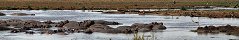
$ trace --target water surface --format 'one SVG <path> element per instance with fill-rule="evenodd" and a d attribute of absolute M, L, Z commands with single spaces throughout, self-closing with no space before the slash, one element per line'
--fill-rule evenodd
<path fill-rule="evenodd" d="M 4 20 L 13 19 L 31 20 L 44 21 L 50 20 L 56 22 L 67 20 L 74 21 L 93 20 L 99 20 L 114 21 L 119 22 L 124 24 L 122 25 L 109 25 L 114 28 L 115 28 L 118 26 L 129 26 L 134 23 L 142 23 L 159 22 L 163 22 L 164 24 L 167 28 L 166 30 L 162 30 L 155 32 L 143 32 L 139 33 L 140 35 L 144 34 L 145 38 L 150 39 L 154 38 L 152 39 L 161 40 L 222 40 L 235 39 L 239 39 L 239 37 L 238 36 L 228 35 L 223 34 L 225 33 L 213 34 L 201 34 L 193 32 L 190 32 L 190 30 L 194 30 L 198 27 L 200 26 L 211 25 L 226 25 L 228 24 L 238 26 L 239 24 L 239 19 L 235 18 L 216 18 L 198 17 L 180 16 L 165 16 L 147 15 L 129 14 L 103 14 L 100 12 L 91 12 L 91 10 L 0 10 L 0 12 L 6 13 L 7 15 L 8 16 L 0 16 L 0 19 Z M 7 33 L 10 31 L 0 31 L 0 39 L 3 40 L 110 40 L 108 39 L 117 40 L 132 40 L 133 36 L 133 34 L 116 34 L 102 33 L 98 33 L 96 32 L 92 34 L 79 33 L 75 33 L 68 35 L 61 35 L 55 34 L 51 35 L 43 34 L 36 34 L 30 35 L 32 34 L 16 33 Z M 8 14 L 12 14 L 13 13 L 20 13 L 37 14 L 34 16 L 12 16 Z M 193 23 L 195 22 L 199 22 L 199 24 L 197 23 Z M 155 36 L 150 36 L 153 35 Z"/>

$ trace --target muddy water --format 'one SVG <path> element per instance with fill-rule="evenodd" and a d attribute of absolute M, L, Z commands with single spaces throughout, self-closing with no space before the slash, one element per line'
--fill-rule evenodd
<path fill-rule="evenodd" d="M 164 30 L 160 30 L 155 32 L 140 32 L 139 35 L 140 35 L 144 34 L 145 38 L 146 39 L 165 40 L 224 40 L 235 39 L 239 39 L 239 36 L 227 35 L 223 34 L 225 33 L 208 34 L 204 34 L 192 32 L 188 32 L 191 30 L 196 29 L 196 27 L 200 26 L 211 25 L 224 25 L 229 24 L 239 26 L 239 19 L 235 18 L 216 18 L 198 17 L 180 16 L 164 16 L 150 15 L 146 15 L 128 14 L 102 14 L 99 12 L 92 12 L 89 10 L 81 11 L 83 10 L 0 10 L 0 12 L 6 13 L 7 15 L 8 16 L 0 16 L 1 21 L 2 20 L 13 19 L 31 20 L 44 21 L 51 20 L 57 22 L 65 20 L 75 21 L 92 20 L 99 20 L 114 21 L 119 22 L 124 24 L 120 25 L 110 25 L 110 26 L 115 28 L 118 26 L 130 25 L 134 23 L 144 23 L 157 22 L 161 22 L 165 23 L 164 25 L 169 29 Z M 3 40 L 111 40 L 132 40 L 133 36 L 133 34 L 116 34 L 102 33 L 98 33 L 96 32 L 92 34 L 79 33 L 75 33 L 68 35 L 63 35 L 55 34 L 51 35 L 45 34 L 33 34 L 15 33 L 9 33 L 9 31 L 0 31 L 0 39 Z M 12 14 L 13 13 L 22 13 L 37 14 L 34 16 L 14 16 L 8 14 Z M 195 23 L 195 22 L 199 22 L 200 23 Z"/>

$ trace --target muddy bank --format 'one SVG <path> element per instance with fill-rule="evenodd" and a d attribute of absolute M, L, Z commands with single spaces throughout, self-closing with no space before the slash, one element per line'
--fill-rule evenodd
<path fill-rule="evenodd" d="M 59 22 L 45 21 L 43 22 L 31 20 L 22 20 L 16 19 L 12 19 L 10 20 L 1 20 L 0 22 L 1 22 L 0 24 L 1 30 L 11 30 L 10 33 L 16 33 L 25 32 L 27 34 L 33 34 L 37 33 L 42 34 L 59 34 L 66 35 L 70 33 L 86 33 L 90 34 L 94 32 L 111 33 L 126 33 L 143 32 L 148 32 L 154 30 L 163 30 L 167 28 L 163 25 L 163 23 L 161 23 L 153 22 L 148 24 L 138 23 L 133 24 L 130 26 L 120 26 L 116 28 L 113 28 L 107 25 L 120 25 L 121 23 L 116 22 L 112 22 L 101 20 L 86 20 L 81 22 L 71 21 L 67 21 L 69 20 Z"/>
<path fill-rule="evenodd" d="M 131 11 L 120 10 L 116 11 L 112 11 L 104 12 L 102 13 L 111 14 L 132 14 L 147 15 L 153 15 L 168 16 L 185 16 L 198 17 L 202 17 L 217 18 L 239 18 L 239 12 L 236 10 L 232 11 L 228 10 L 222 11 L 195 11 L 191 10 L 190 12 L 190 10 L 186 11 L 185 9 L 185 11 L 181 10 L 177 10 L 171 11 L 173 10 L 169 11 L 171 10 L 167 11 Z"/>
<path fill-rule="evenodd" d="M 218 27 L 214 26 L 211 26 L 199 27 L 195 30 L 192 30 L 192 32 L 196 32 L 205 34 L 206 33 L 226 33 L 228 35 L 235 35 L 239 36 L 239 27 L 237 26 L 225 25 L 227 26 L 216 26 Z"/>

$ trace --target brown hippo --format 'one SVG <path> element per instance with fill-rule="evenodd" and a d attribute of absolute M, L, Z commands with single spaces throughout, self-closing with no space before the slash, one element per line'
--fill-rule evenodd
<path fill-rule="evenodd" d="M 71 22 L 67 23 L 62 27 L 67 28 L 80 28 L 80 24 L 79 26 L 80 23 L 75 21 L 69 21 Z"/>
<path fill-rule="evenodd" d="M 0 20 L 0 27 L 4 27 L 9 26 L 6 22 L 7 21 Z"/>
<path fill-rule="evenodd" d="M 120 26 L 115 29 L 120 30 L 121 33 L 132 33 L 136 31 L 130 29 L 133 27 L 129 26 Z"/>
<path fill-rule="evenodd" d="M 70 22 L 67 20 L 66 21 L 62 21 L 58 23 L 57 24 L 55 27 L 62 27 L 66 24 Z"/>
<path fill-rule="evenodd" d="M 38 21 L 30 20 L 23 21 L 21 20 L 16 21 L 18 20 L 8 20 L 6 21 L 7 25 L 8 25 L 12 26 L 16 28 L 24 27 L 37 28 L 46 28 L 53 27 L 49 24 L 43 23 Z"/>
<path fill-rule="evenodd" d="M 18 16 L 35 16 L 35 14 L 31 14 L 21 13 L 14 13 L 9 15 Z"/>
<path fill-rule="evenodd" d="M 31 30 L 24 32 L 27 34 L 35 34 L 35 32 Z"/>
<path fill-rule="evenodd" d="M 131 25 L 132 29 L 130 30 L 133 30 L 143 32 L 151 31 L 153 27 L 152 25 L 146 24 L 134 23 L 136 24 L 133 24 Z"/>
<path fill-rule="evenodd" d="M 239 35 L 238 32 L 239 34 L 238 30 L 239 32 L 238 28 L 239 30 L 239 27 L 237 26 L 225 25 L 227 26 L 217 26 L 219 27 L 212 26 L 198 27 L 197 30 L 193 30 L 193 32 L 204 33 L 217 33 L 222 32 L 227 34 L 230 35 Z"/>
<path fill-rule="evenodd" d="M 125 12 L 115 11 L 107 11 L 105 12 L 101 12 L 107 14 L 109 13 L 112 14 L 125 14 Z"/>
<path fill-rule="evenodd" d="M 0 27 L 0 31 L 5 30 L 10 30 L 11 28 L 4 27 Z"/>
<path fill-rule="evenodd" d="M 105 26 L 101 24 L 96 24 L 94 25 L 93 25 L 84 32 L 87 33 L 91 33 L 96 32 L 109 33 L 133 33 L 133 31 L 132 31 L 130 26 L 121 26 L 116 28 L 112 28 L 107 26 Z"/>
<path fill-rule="evenodd" d="M 55 23 L 50 20 L 45 21 L 44 23 L 48 24 L 52 24 Z"/>
<path fill-rule="evenodd" d="M 106 25 L 100 24 L 95 24 L 93 25 L 92 25 L 85 31 L 89 30 L 93 32 L 100 32 L 110 29 L 114 29 Z"/>
<path fill-rule="evenodd" d="M 92 20 L 90 21 L 94 21 L 95 24 L 99 24 L 110 25 L 118 25 L 122 23 L 114 22 L 110 22 L 102 20 Z"/>
<path fill-rule="evenodd" d="M 153 30 L 163 30 L 167 28 L 162 24 L 164 23 L 151 22 L 153 23 L 148 24 L 144 24 L 136 23 L 131 25 L 132 29 L 130 30 L 138 31 L 145 32 Z"/>
<path fill-rule="evenodd" d="M 22 32 L 26 32 L 28 30 L 20 29 L 12 29 L 10 33 L 15 33 Z"/>
<path fill-rule="evenodd" d="M 80 27 L 87 28 L 96 23 L 93 22 L 95 21 L 88 20 L 84 20 L 86 21 L 80 22 Z"/>
<path fill-rule="evenodd" d="M 21 24 L 25 23 L 21 20 L 17 19 L 12 19 L 4 21 L 8 24 L 6 25 L 14 26 L 18 26 L 16 25 Z"/>
<path fill-rule="evenodd" d="M 162 24 L 164 23 L 161 23 L 153 22 L 149 24 L 153 25 L 153 28 L 151 29 L 156 30 L 166 29 L 166 27 Z"/>

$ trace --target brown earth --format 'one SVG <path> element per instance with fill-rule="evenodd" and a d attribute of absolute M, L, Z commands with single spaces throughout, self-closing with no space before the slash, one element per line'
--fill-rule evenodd
<path fill-rule="evenodd" d="M 106 9 L 128 9 L 145 8 L 179 8 L 185 6 L 220 6 L 233 7 L 237 5 L 238 3 L 238 1 L 236 0 L 174 0 L 176 1 L 170 0 L 0 0 L 0 9 L 7 9 L 11 10 L 24 9 L 37 10 L 42 9 L 46 9 L 59 10 L 63 9 L 67 10 L 67 9 L 71 10 L 80 9 L 101 9 L 99 10 Z"/>

